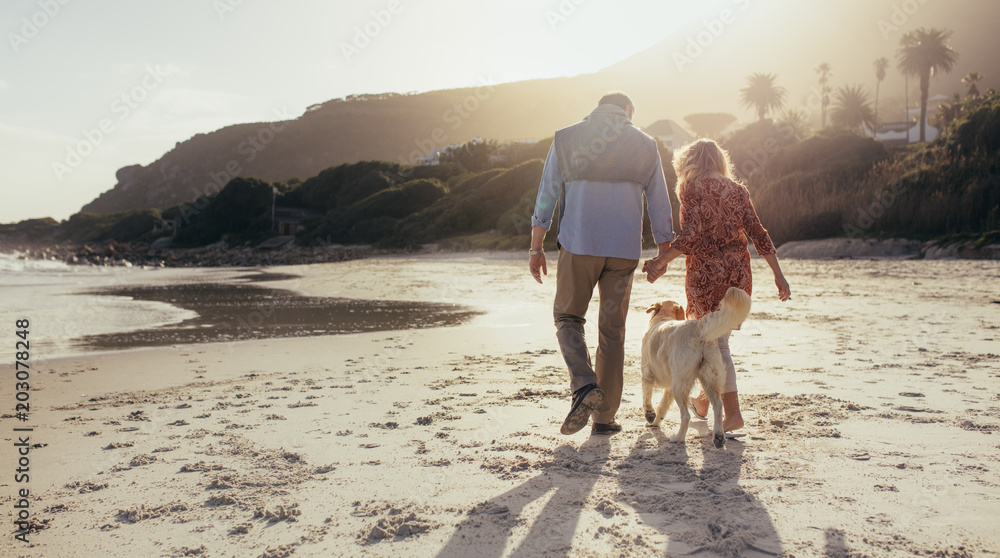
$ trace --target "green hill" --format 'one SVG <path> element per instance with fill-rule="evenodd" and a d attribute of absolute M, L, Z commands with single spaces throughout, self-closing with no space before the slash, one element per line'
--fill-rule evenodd
<path fill-rule="evenodd" d="M 762 168 L 750 176 L 747 184 L 760 217 L 776 242 L 839 236 L 894 236 L 918 239 L 928 239 L 951 235 L 970 235 L 1000 229 L 1000 96 L 995 95 L 982 101 L 979 107 L 956 121 L 932 143 L 911 145 L 888 152 L 879 142 L 844 131 L 826 131 L 803 141 L 782 147 L 769 156 Z"/>
<path fill-rule="evenodd" d="M 499 167 L 472 173 L 456 163 L 414 167 L 386 161 L 365 161 L 326 169 L 305 181 L 271 182 L 256 178 L 233 178 L 215 195 L 165 209 L 148 209 L 110 214 L 79 213 L 63 223 L 40 220 L 0 226 L 0 239 L 8 241 L 33 237 L 76 242 L 149 242 L 169 232 L 163 227 L 165 219 L 180 223 L 174 246 L 201 246 L 225 239 L 231 245 L 254 244 L 277 234 L 272 219 L 272 205 L 299 207 L 316 216 L 299 222 L 298 244 L 370 244 L 390 248 L 408 248 L 436 242 L 463 248 L 526 248 L 534 202 L 543 167 L 543 159 L 519 160 L 545 151 L 547 140 L 490 160 Z M 752 124 L 724 139 L 739 173 L 744 176 L 760 218 L 776 242 L 838 236 L 897 236 L 918 239 L 979 235 L 1000 229 L 1000 95 L 993 93 L 956 120 L 933 143 L 888 149 L 881 143 L 848 130 L 829 129 L 799 141 L 768 121 Z M 675 213 L 673 222 L 678 223 L 671 154 L 661 143 L 661 156 Z M 646 245 L 651 245 L 646 221 Z"/>

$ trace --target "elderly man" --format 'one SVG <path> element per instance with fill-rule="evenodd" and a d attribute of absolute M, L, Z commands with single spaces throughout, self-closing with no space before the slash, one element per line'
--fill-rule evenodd
<path fill-rule="evenodd" d="M 612 92 L 601 98 L 597 107 L 581 122 L 557 131 L 545 164 L 533 214 L 529 266 L 532 276 L 541 284 L 541 274 L 548 274 L 542 242 L 551 225 L 557 199 L 560 207 L 557 245 L 559 249 L 554 316 L 557 340 L 569 371 L 573 394 L 571 409 L 560 430 L 564 434 L 573 434 L 586 426 L 593 415 L 592 434 L 612 434 L 622 429 L 614 419 L 622 398 L 625 328 L 633 276 L 642 251 L 643 200 L 645 196 L 655 241 L 661 254 L 668 250 L 673 239 L 670 204 L 656 141 L 631 124 L 636 105 L 623 92 Z M 596 285 L 599 289 L 598 348 L 594 367 L 584 336 L 585 316 Z"/>

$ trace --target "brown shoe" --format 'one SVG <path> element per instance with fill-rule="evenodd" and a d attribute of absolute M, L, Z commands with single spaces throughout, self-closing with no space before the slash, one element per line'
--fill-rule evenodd
<path fill-rule="evenodd" d="M 593 423 L 591 435 L 611 435 L 620 432 L 622 429 L 622 425 L 613 419 L 610 423 Z"/>

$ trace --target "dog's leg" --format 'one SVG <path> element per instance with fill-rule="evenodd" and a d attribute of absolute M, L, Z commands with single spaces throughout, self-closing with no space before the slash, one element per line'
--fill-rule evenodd
<path fill-rule="evenodd" d="M 656 418 L 656 414 L 653 409 L 652 402 L 652 394 L 654 387 L 653 382 L 643 378 L 642 381 L 643 403 L 643 408 L 646 420 L 649 425 L 652 425 Z"/>
<path fill-rule="evenodd" d="M 677 433 L 669 439 L 672 442 L 683 442 L 685 439 L 690 420 L 690 412 L 685 404 L 689 396 L 689 391 L 682 393 L 685 390 L 678 390 L 674 398 L 676 401 L 681 413 L 681 417 L 680 426 Z"/>
<path fill-rule="evenodd" d="M 668 387 L 669 388 L 664 388 L 664 392 L 656 410 L 655 419 L 650 426 L 659 427 L 666 413 L 669 409 L 672 399 L 672 389 Z"/>
<path fill-rule="evenodd" d="M 725 437 L 723 429 L 723 403 L 718 389 L 707 389 L 706 392 L 710 400 L 714 414 L 713 423 L 713 436 L 715 447 L 720 449 L 724 447 L 725 443 Z"/>
<path fill-rule="evenodd" d="M 701 370 L 702 374 L 700 379 L 703 391 L 709 398 L 713 412 L 713 438 L 715 447 L 720 449 L 724 447 L 725 443 L 725 437 L 723 427 L 723 405 L 721 397 L 721 393 L 723 386 L 720 382 L 724 377 L 725 369 L 721 366 L 713 366 L 713 363 L 706 361 L 703 365 L 705 368 Z"/>

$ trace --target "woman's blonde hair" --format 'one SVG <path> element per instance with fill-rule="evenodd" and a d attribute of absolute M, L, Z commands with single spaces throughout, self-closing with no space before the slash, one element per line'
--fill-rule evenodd
<path fill-rule="evenodd" d="M 712 174 L 717 173 L 729 179 L 735 179 L 731 161 L 728 153 L 714 141 L 710 139 L 699 139 L 684 146 L 674 154 L 673 165 L 678 179 L 676 189 L 678 197 L 686 186 Z"/>

